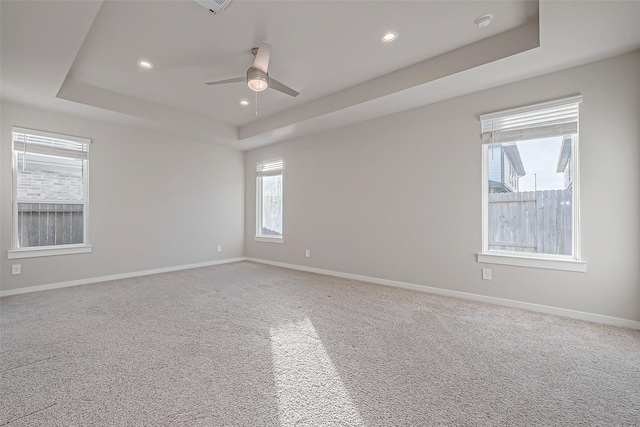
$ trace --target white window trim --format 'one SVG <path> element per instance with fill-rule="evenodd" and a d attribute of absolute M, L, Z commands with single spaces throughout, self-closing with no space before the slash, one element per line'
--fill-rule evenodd
<path fill-rule="evenodd" d="M 70 245 L 52 246 L 46 246 L 22 248 L 9 250 L 7 254 L 7 259 L 14 259 L 64 255 L 83 253 L 88 253 L 92 252 L 92 245 L 76 244 Z"/>
<path fill-rule="evenodd" d="M 525 267 L 568 271 L 579 272 L 586 272 L 586 262 L 577 260 L 560 258 L 556 259 L 552 258 L 545 258 L 530 256 L 538 254 L 514 255 L 512 253 L 496 251 L 490 251 L 487 253 L 477 253 L 477 261 L 481 263 L 496 264 Z"/>
<path fill-rule="evenodd" d="M 14 126 L 11 131 L 12 163 L 12 245 L 11 249 L 7 251 L 7 259 L 14 259 L 40 257 L 86 253 L 92 252 L 92 247 L 89 242 L 89 150 L 92 139 L 18 127 Z M 83 184 L 84 200 L 80 202 L 84 205 L 83 212 L 83 239 L 84 243 L 80 244 L 73 244 L 49 246 L 41 246 L 18 248 L 18 203 L 22 201 L 17 199 L 17 178 L 16 174 L 17 164 L 17 157 L 15 154 L 13 146 L 13 132 L 39 135 L 39 136 L 63 139 L 80 143 L 85 144 L 87 148 L 86 160 L 86 168 L 83 169 Z M 78 204 L 79 201 L 45 201 L 24 201 L 28 203 Z"/>
<path fill-rule="evenodd" d="M 281 237 L 271 237 L 259 236 L 255 236 L 254 240 L 258 242 L 277 243 L 283 243 L 283 238 Z"/>
<path fill-rule="evenodd" d="M 275 236 L 261 235 L 260 231 L 262 228 L 262 176 L 258 175 L 256 177 L 256 229 L 254 241 L 270 243 L 283 243 L 283 236 Z M 282 158 L 256 162 L 256 171 L 259 165 L 262 165 L 275 162 L 282 162 L 282 167 L 279 174 L 282 178 L 282 186 L 284 190 L 284 162 Z M 282 204 L 284 208 L 284 191 L 281 197 L 283 201 Z M 284 210 L 282 214 L 284 225 Z"/>
<path fill-rule="evenodd" d="M 488 239 L 488 151 L 490 144 L 482 143 L 482 252 L 477 253 L 477 262 L 534 268 L 581 272 L 586 272 L 586 263 L 581 257 L 580 197 L 579 142 L 579 133 L 572 138 L 573 167 L 572 218 L 572 256 L 489 250 Z M 581 101 L 581 96 L 568 98 L 489 114 L 481 116 L 481 119 L 521 112 L 533 111 L 547 107 Z"/>

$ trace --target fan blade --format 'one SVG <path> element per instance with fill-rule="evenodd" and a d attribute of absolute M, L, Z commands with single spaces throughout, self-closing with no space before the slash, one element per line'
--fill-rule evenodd
<path fill-rule="evenodd" d="M 291 96 L 295 97 L 300 94 L 299 93 L 293 89 L 270 77 L 269 80 L 269 88 L 276 90 Z"/>
<path fill-rule="evenodd" d="M 266 73 L 268 72 L 269 61 L 270 59 L 271 45 L 263 40 L 260 45 L 257 53 L 255 58 L 253 67 L 258 69 Z"/>
<path fill-rule="evenodd" d="M 207 85 L 216 85 L 229 83 L 244 82 L 246 81 L 246 77 L 242 76 L 244 77 L 239 77 L 223 80 L 216 81 L 204 83 Z"/>

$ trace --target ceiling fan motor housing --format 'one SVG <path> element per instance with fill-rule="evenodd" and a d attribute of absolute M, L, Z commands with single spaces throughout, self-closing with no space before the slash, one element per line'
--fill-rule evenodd
<path fill-rule="evenodd" d="M 247 71 L 246 77 L 249 88 L 254 91 L 259 92 L 267 89 L 269 85 L 269 78 L 268 74 L 263 71 L 253 67 L 250 67 Z"/>

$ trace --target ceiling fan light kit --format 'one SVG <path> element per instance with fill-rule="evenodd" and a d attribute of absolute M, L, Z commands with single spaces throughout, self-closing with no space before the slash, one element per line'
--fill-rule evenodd
<path fill-rule="evenodd" d="M 247 84 L 250 89 L 256 92 L 260 92 L 266 90 L 269 85 L 269 79 L 268 74 L 254 67 L 250 67 L 247 71 Z"/>
<path fill-rule="evenodd" d="M 250 89 L 257 93 L 265 90 L 270 87 L 275 90 L 294 97 L 300 94 L 293 89 L 283 84 L 276 80 L 269 77 L 268 72 L 271 48 L 271 44 L 262 41 L 259 47 L 250 50 L 255 57 L 253 66 L 248 69 L 246 73 L 246 77 L 239 77 L 228 79 L 215 81 L 206 83 L 208 85 L 214 85 L 241 82 L 245 81 Z"/>

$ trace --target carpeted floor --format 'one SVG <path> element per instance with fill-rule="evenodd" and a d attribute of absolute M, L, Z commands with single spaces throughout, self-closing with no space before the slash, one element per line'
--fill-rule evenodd
<path fill-rule="evenodd" d="M 0 302 L 1 340 L 0 425 L 21 426 L 459 426 L 640 426 L 640 332 L 519 310 L 250 263 L 230 264 L 2 298 Z"/>

